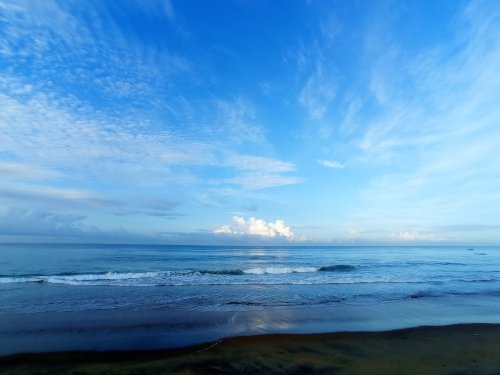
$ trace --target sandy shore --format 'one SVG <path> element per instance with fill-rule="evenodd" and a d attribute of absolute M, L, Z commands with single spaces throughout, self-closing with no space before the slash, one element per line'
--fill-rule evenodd
<path fill-rule="evenodd" d="M 307 335 L 269 335 L 229 338 L 213 343 L 166 351 L 128 352 L 73 352 L 26 354 L 0 357 L 0 374 L 7 374 L 227 374 L 443 374 L 500 374 L 500 325 L 486 324 L 468 324 L 436 327 L 424 327 L 384 332 L 311 334 Z"/>

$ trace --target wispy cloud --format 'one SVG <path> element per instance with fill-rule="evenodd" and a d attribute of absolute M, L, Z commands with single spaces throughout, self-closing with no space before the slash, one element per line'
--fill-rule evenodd
<path fill-rule="evenodd" d="M 500 80 L 496 72 L 500 67 L 499 21 L 498 10 L 472 4 L 466 8 L 460 21 L 453 25 L 456 32 L 452 45 L 457 47 L 454 51 L 433 49 L 409 59 L 397 69 L 391 72 L 393 76 L 406 76 L 405 86 L 392 87 L 378 119 L 370 121 L 365 125 L 357 147 L 359 158 L 364 159 L 363 163 L 377 166 L 381 163 L 387 167 L 371 185 L 365 193 L 365 206 L 360 214 L 364 217 L 390 217 L 394 220 L 424 224 L 429 221 L 453 223 L 468 220 L 488 221 L 495 216 L 494 209 L 500 202 L 497 185 L 493 177 L 500 174 L 499 164 L 491 161 L 500 159 L 500 129 L 497 125 L 500 112 L 497 102 Z"/>
<path fill-rule="evenodd" d="M 239 144 L 246 143 L 254 143 L 265 144 L 267 140 L 265 136 L 263 126 L 257 120 L 255 106 L 250 102 L 240 97 L 233 101 L 221 100 L 216 101 L 217 115 L 213 125 L 206 129 L 213 138 L 219 137 L 223 141 Z"/>
<path fill-rule="evenodd" d="M 264 189 L 302 182 L 301 178 L 285 175 L 296 169 L 292 163 L 256 155 L 239 154 L 234 144 L 194 138 L 170 129 L 152 131 L 138 124 L 123 122 L 98 112 L 89 111 L 75 99 L 70 104 L 64 99 L 55 99 L 44 93 L 29 94 L 29 101 L 10 92 L 21 86 L 12 79 L 4 87 L 6 92 L 0 95 L 0 105 L 4 109 L 0 114 L 0 133 L 2 137 L 2 151 L 11 161 L 0 161 L 0 174 L 4 181 L 0 194 L 0 199 L 12 206 L 33 206 L 49 210 L 55 203 L 57 208 L 94 209 L 119 215 L 148 215 L 178 218 L 179 213 L 172 210 L 153 210 L 147 207 L 144 196 L 178 202 L 187 202 L 189 194 L 197 195 L 198 186 L 203 186 L 203 180 L 221 189 L 234 188 L 233 195 L 240 191 Z M 231 177 L 211 178 L 206 181 L 201 168 L 216 168 L 224 169 Z M 205 189 L 205 194 L 220 195 L 218 190 Z M 41 181 L 36 184 L 27 184 L 23 182 L 28 179 Z M 188 187 L 179 191 L 176 186 Z M 205 197 L 212 201 L 217 198 Z"/>
<path fill-rule="evenodd" d="M 133 9 L 135 13 L 155 9 L 154 16 L 157 21 L 163 18 L 170 22 L 176 15 L 168 1 L 130 2 L 119 6 L 103 2 L 95 2 L 90 6 L 83 7 L 78 2 L 70 1 L 47 0 L 42 2 L 21 1 L 17 2 L 4 1 L 4 11 L 0 13 L 0 21 L 4 27 L 0 31 L 0 55 L 7 65 L 23 68 L 10 70 L 15 74 L 21 74 L 30 80 L 29 84 L 60 95 L 78 96 L 75 87 L 93 105 L 103 107 L 108 111 L 133 112 L 140 108 L 163 108 L 162 99 L 167 96 L 170 103 L 183 101 L 177 89 L 177 79 L 191 73 L 189 61 L 183 56 L 174 53 L 164 46 L 158 47 L 141 43 L 142 35 L 130 35 L 121 25 L 120 18 L 132 13 L 126 11 Z M 172 95 L 164 91 L 165 84 L 171 86 Z M 121 100 L 127 100 L 130 106 L 125 106 Z"/>
<path fill-rule="evenodd" d="M 335 169 L 340 169 L 345 167 L 345 165 L 338 161 L 334 160 L 317 160 L 317 163 L 325 167 Z"/>
<path fill-rule="evenodd" d="M 42 185 L 4 182 L 3 186 L 0 189 L 0 201 L 16 205 L 16 202 L 32 207 L 50 207 L 55 205 L 59 207 L 90 208 L 115 208 L 122 205 L 118 200 L 87 190 L 68 188 L 59 188 Z"/>
<path fill-rule="evenodd" d="M 299 101 L 308 111 L 310 117 L 314 120 L 318 120 L 322 119 L 328 109 L 329 106 L 335 97 L 337 88 L 335 75 L 333 71 L 320 61 L 318 61 L 313 71 L 308 78 L 299 96 Z"/>
<path fill-rule="evenodd" d="M 82 226 L 82 221 L 86 218 L 83 216 L 69 214 L 63 215 L 55 214 L 50 212 L 38 210 L 10 209 L 0 211 L 0 236 L 30 235 L 47 236 L 70 236 L 81 235 L 85 232 Z"/>
<path fill-rule="evenodd" d="M 500 10 L 497 4 L 486 2 L 455 3 L 432 9 L 434 13 L 443 12 L 443 22 L 413 20 L 407 31 L 426 27 L 429 32 L 421 36 L 399 29 L 409 10 L 432 11 L 426 4 L 408 4 L 386 11 L 386 4 L 348 9 L 322 4 L 288 5 L 311 21 L 307 26 L 290 17 L 288 37 L 264 42 L 257 67 L 255 52 L 239 44 L 240 25 L 221 25 L 215 34 L 208 33 L 211 23 L 196 22 L 194 6 L 164 0 L 80 3 L 72 0 L 20 1 L 0 0 L 0 80 L 0 198 L 2 206 L 86 217 L 84 221 L 102 223 L 105 217 L 135 226 L 132 215 L 139 215 L 146 221 L 159 217 L 154 229 L 162 239 L 183 237 L 177 231 L 195 232 L 193 226 L 210 227 L 187 218 L 192 214 L 204 219 L 222 211 L 236 213 L 243 207 L 259 206 L 259 212 L 295 212 L 300 226 L 321 223 L 315 234 L 339 238 L 355 227 L 357 240 L 417 242 L 472 237 L 475 232 L 492 239 L 498 218 L 500 161 L 500 139 L 498 95 L 500 91 Z M 253 35 L 256 44 L 274 34 L 258 30 Z M 325 178 L 325 170 L 318 166 L 339 170 Z M 213 233 L 195 238 L 216 241 Z M 341 205 L 336 197 L 345 197 Z"/>
<path fill-rule="evenodd" d="M 87 221 L 87 217 L 82 215 L 66 214 L 60 214 L 45 210 L 33 209 L 9 208 L 11 209 L 0 209 L 0 241 L 7 241 L 38 242 L 81 242 L 102 243 L 106 242 L 115 243 L 160 243 L 164 242 L 161 236 L 148 234 L 146 235 L 129 231 L 119 226 L 109 229 L 101 229 L 91 225 Z"/>
<path fill-rule="evenodd" d="M 436 231 L 443 232 L 467 232 L 490 231 L 500 231 L 500 225 L 490 224 L 457 224 L 453 225 L 443 225 L 432 228 Z"/>
<path fill-rule="evenodd" d="M 0 98 L 0 104 L 4 110 L 0 116 L 0 130 L 2 134 L 2 148 L 4 153 L 28 163 L 41 162 L 47 165 L 71 168 L 74 174 L 97 175 L 104 173 L 101 177 L 109 177 L 109 173 L 119 174 L 121 169 L 125 169 L 122 173 L 124 178 L 130 173 L 127 168 L 135 166 L 143 172 L 149 171 L 152 176 L 168 178 L 168 167 L 178 165 L 204 165 L 215 164 L 215 158 L 210 146 L 201 142 L 186 140 L 167 131 L 146 132 L 135 126 L 129 127 L 125 124 L 109 122 L 105 117 L 90 117 L 65 109 L 64 102 L 52 100 L 46 96 L 39 94 L 26 103 L 20 101 L 2 94 Z"/>
<path fill-rule="evenodd" d="M 305 181 L 303 178 L 272 173 L 248 172 L 250 173 L 242 173 L 235 177 L 216 180 L 211 181 L 214 184 L 227 184 L 240 186 L 244 190 L 257 190 L 264 189 L 286 185 L 298 184 Z"/>
<path fill-rule="evenodd" d="M 429 242 L 443 242 L 447 238 L 438 237 L 440 236 L 433 233 L 423 233 L 416 231 L 401 231 L 403 232 L 391 233 L 390 238 L 397 242 L 406 242 L 413 243 L 418 242 L 422 243 Z"/>
<path fill-rule="evenodd" d="M 34 165 L 24 164 L 25 163 L 6 162 L 0 160 L 0 175 L 7 179 L 14 177 L 14 178 L 19 179 L 28 179 L 40 180 L 58 178 L 62 176 L 60 172 L 59 172 Z"/>
<path fill-rule="evenodd" d="M 291 163 L 260 156 L 248 155 L 234 155 L 229 157 L 226 161 L 227 165 L 233 166 L 237 169 L 247 171 L 255 171 L 271 173 L 289 172 L 295 170 L 295 166 Z"/>
<path fill-rule="evenodd" d="M 143 9 L 153 16 L 158 16 L 158 14 L 165 15 L 171 22 L 175 21 L 176 17 L 176 13 L 173 4 L 171 0 L 155 1 L 150 0 L 146 1 L 136 1 L 136 5 L 142 9 Z"/>
<path fill-rule="evenodd" d="M 228 177 L 223 177 L 210 180 L 210 184 L 216 186 L 223 186 L 227 185 L 232 186 L 242 191 L 257 190 L 266 189 L 286 185 L 303 183 L 302 182 L 306 181 L 302 178 L 288 174 L 294 172 L 296 168 L 293 163 L 262 156 L 229 153 L 222 158 L 222 163 L 225 167 L 229 167 L 233 170 L 229 173 L 234 176 Z"/>

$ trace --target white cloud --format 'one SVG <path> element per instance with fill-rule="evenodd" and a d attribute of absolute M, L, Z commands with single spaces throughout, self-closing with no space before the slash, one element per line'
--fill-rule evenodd
<path fill-rule="evenodd" d="M 318 160 L 317 162 L 321 165 L 325 167 L 335 169 L 339 169 L 344 168 L 344 164 L 341 163 L 341 162 L 333 160 Z"/>
<path fill-rule="evenodd" d="M 261 219 L 257 219 L 253 217 L 247 219 L 237 216 L 233 216 L 233 225 L 224 225 L 214 230 L 214 233 L 230 235 L 247 235 L 271 238 L 284 238 L 290 240 L 295 240 L 295 235 L 290 227 L 286 226 L 283 220 L 277 220 L 274 222 L 267 222 Z"/>

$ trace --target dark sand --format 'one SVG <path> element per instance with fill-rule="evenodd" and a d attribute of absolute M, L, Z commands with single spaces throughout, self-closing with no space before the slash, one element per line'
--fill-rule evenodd
<path fill-rule="evenodd" d="M 266 335 L 223 339 L 219 342 L 168 351 L 128 352 L 74 352 L 25 354 L 0 357 L 0 374 L 262 374 L 454 374 L 500 374 L 500 325 L 486 324 L 468 324 L 437 327 L 424 327 L 385 332 L 367 333 L 341 333 L 298 335 Z"/>

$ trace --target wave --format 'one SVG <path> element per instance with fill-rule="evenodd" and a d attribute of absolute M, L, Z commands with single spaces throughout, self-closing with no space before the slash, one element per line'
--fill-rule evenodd
<path fill-rule="evenodd" d="M 210 270 L 198 271 L 203 274 L 224 275 L 272 275 L 285 274 L 302 273 L 325 272 L 353 271 L 358 268 L 354 265 L 340 264 L 338 265 L 316 267 L 307 266 L 301 267 L 261 267 L 246 269 L 238 269 Z"/>
<path fill-rule="evenodd" d="M 203 270 L 160 271 L 138 272 L 113 272 L 80 274 L 72 272 L 46 275 L 16 275 L 10 276 L 4 275 L 0 275 L 0 284 L 29 282 L 40 283 L 85 284 L 89 284 L 99 282 L 115 282 L 135 280 L 142 280 L 153 283 L 160 280 L 173 279 L 201 276 L 209 277 L 210 276 L 224 276 L 261 275 L 274 275 L 298 273 L 307 273 L 316 272 L 325 267 L 262 267 L 261 268 L 239 269 Z"/>
<path fill-rule="evenodd" d="M 46 275 L 0 275 L 0 284 L 23 283 L 58 284 L 89 286 L 183 286 L 210 285 L 305 285 L 328 284 L 389 284 L 414 283 L 441 284 L 449 281 L 470 283 L 487 282 L 494 283 L 500 281 L 498 277 L 489 277 L 481 276 L 466 278 L 447 278 L 437 280 L 433 278 L 396 274 L 378 274 L 362 272 L 352 272 L 359 269 L 358 266 L 347 264 L 332 265 L 317 267 L 306 266 L 300 267 L 260 267 L 244 269 L 184 270 L 137 272 L 111 272 L 78 274 L 74 273 L 66 273 Z"/>
<path fill-rule="evenodd" d="M 317 270 L 319 271 L 322 272 L 326 272 L 345 271 L 351 271 L 356 269 L 357 267 L 352 265 L 344 264 L 339 264 L 341 265 L 325 266 L 321 267 Z"/>
<path fill-rule="evenodd" d="M 434 297 L 443 293 L 439 293 L 428 291 L 420 291 L 415 293 L 410 294 L 407 298 L 412 299 L 418 299 L 430 297 Z"/>
<path fill-rule="evenodd" d="M 239 269 L 229 269 L 227 270 L 210 270 L 198 271 L 202 274 L 217 275 L 243 275 L 244 273 L 244 271 Z"/>
<path fill-rule="evenodd" d="M 220 275 L 224 276 L 255 275 L 276 275 L 296 273 L 328 272 L 343 271 L 352 271 L 358 267 L 347 264 L 337 264 L 337 265 L 317 267 L 259 267 L 244 269 L 239 269 L 199 270 L 158 271 L 138 272 L 117 272 L 87 273 L 68 272 L 46 275 L 29 274 L 19 275 L 0 275 L 0 283 L 13 282 L 13 280 L 26 281 L 37 281 L 49 279 L 54 280 L 63 280 L 69 278 L 73 280 L 83 281 L 106 280 L 116 280 L 137 279 L 181 275 Z"/>
<path fill-rule="evenodd" d="M 114 272 L 92 273 L 84 274 L 71 272 L 46 275 L 35 275 L 31 274 L 17 275 L 0 275 L 0 283 L 25 282 L 51 282 L 56 283 L 62 281 L 105 281 L 137 279 L 149 279 L 173 276 L 199 275 L 230 276 L 255 275 L 279 275 L 301 273 L 328 272 L 342 272 L 355 270 L 357 266 L 340 264 L 336 265 L 317 267 L 280 267 L 276 266 L 268 267 L 260 267 L 245 269 L 196 270 L 162 271 L 136 272 Z"/>

